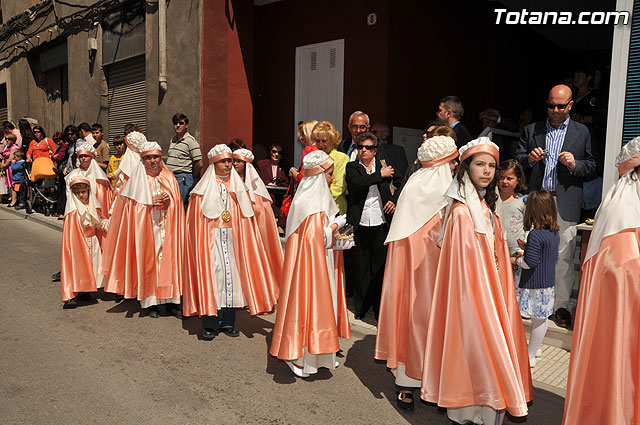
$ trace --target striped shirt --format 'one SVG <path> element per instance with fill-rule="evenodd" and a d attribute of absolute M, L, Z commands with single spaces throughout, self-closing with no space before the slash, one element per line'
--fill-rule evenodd
<path fill-rule="evenodd" d="M 557 170 L 558 156 L 561 152 L 570 118 L 566 118 L 568 119 L 557 128 L 552 127 L 547 119 L 546 125 L 546 131 L 545 146 L 548 152 L 548 153 L 545 157 L 545 170 L 542 185 L 542 189 L 552 191 L 556 191 L 557 179 Z"/>
<path fill-rule="evenodd" d="M 175 174 L 182 173 L 192 173 L 193 169 L 193 163 L 202 159 L 202 157 L 199 144 L 192 135 L 187 132 L 183 137 L 178 140 L 176 135 L 171 139 L 168 154 L 167 162 L 166 164 L 167 168 Z"/>

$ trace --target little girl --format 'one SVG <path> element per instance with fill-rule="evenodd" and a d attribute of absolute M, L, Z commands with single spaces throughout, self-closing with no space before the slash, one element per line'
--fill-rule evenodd
<path fill-rule="evenodd" d="M 506 233 L 509 255 L 514 256 L 519 250 L 518 239 L 525 240 L 525 232 L 523 226 L 523 221 L 525 209 L 524 198 L 523 194 L 527 189 L 524 172 L 520 163 L 512 158 L 501 163 L 499 167 L 499 198 L 496 204 L 496 211 L 502 222 Z M 513 265 L 514 282 L 517 288 L 519 282 L 521 270 L 517 265 Z"/>
<path fill-rule="evenodd" d="M 554 312 L 555 286 L 555 266 L 558 255 L 559 235 L 559 226 L 557 222 L 557 208 L 554 200 L 550 192 L 543 190 L 529 193 L 524 219 L 524 229 L 532 229 L 528 235 L 526 244 L 521 240 L 517 241 L 525 253 L 518 253 L 516 258 L 512 258 L 512 263 L 516 264 L 523 269 L 517 294 L 520 310 L 530 316 L 532 323 L 532 328 L 528 348 L 528 353 L 531 367 L 535 367 L 536 361 L 535 355 L 540 348 L 548 327 L 547 318 Z"/>

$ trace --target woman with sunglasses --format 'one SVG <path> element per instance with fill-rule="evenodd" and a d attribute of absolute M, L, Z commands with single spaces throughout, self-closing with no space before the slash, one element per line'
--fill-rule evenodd
<path fill-rule="evenodd" d="M 41 178 L 50 177 L 55 177 L 56 172 L 52 158 L 56 150 L 56 146 L 52 139 L 47 137 L 43 128 L 36 124 L 33 128 L 34 139 L 30 142 L 26 157 L 27 163 L 32 163 L 30 171 L 32 181 L 36 181 Z M 29 189 L 29 200 L 33 201 L 33 193 Z M 45 211 L 48 213 L 48 209 Z"/>
<path fill-rule="evenodd" d="M 290 179 L 282 167 L 283 149 L 282 145 L 275 143 L 269 147 L 269 158 L 261 160 L 256 163 L 256 169 L 259 175 L 262 179 L 267 188 L 272 187 L 288 187 Z M 280 193 L 274 191 L 270 191 L 272 202 L 272 206 L 274 214 L 277 218 L 278 231 L 280 235 L 284 235 L 284 229 L 286 222 L 286 217 L 280 215 L 280 210 L 285 195 L 284 191 Z"/>
<path fill-rule="evenodd" d="M 400 186 L 403 175 L 395 174 L 392 166 L 383 166 L 380 160 L 376 158 L 379 143 L 377 137 L 372 132 L 365 132 L 356 137 L 357 159 L 346 164 L 346 181 L 349 194 L 347 209 L 347 220 L 354 228 L 355 247 L 353 249 L 353 255 L 355 270 L 354 292 L 355 318 L 361 320 L 372 307 L 377 320 L 379 307 L 387 248 L 384 244 L 400 191 L 391 192 L 391 182 L 396 187 Z"/>

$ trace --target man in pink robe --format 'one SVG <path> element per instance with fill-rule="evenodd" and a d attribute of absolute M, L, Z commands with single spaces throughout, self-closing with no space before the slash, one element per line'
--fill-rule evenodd
<path fill-rule="evenodd" d="M 184 262 L 185 224 L 184 210 L 177 182 L 172 173 L 164 167 L 161 159 L 162 151 L 156 142 L 145 142 L 140 149 L 141 161 L 133 171 L 127 183 L 115 203 L 107 235 L 100 271 L 106 278 L 105 291 L 137 299 L 149 317 L 159 317 L 158 305 L 166 304 L 167 312 L 182 319 L 180 300 L 185 271 Z"/>
<path fill-rule="evenodd" d="M 76 152 L 78 160 L 78 168 L 83 171 L 84 176 L 90 181 L 91 186 L 91 190 L 97 201 L 97 207 L 101 209 L 108 217 L 115 195 L 108 178 L 105 173 L 96 160 L 97 156 L 95 148 L 89 143 L 81 143 L 76 148 Z M 68 203 L 71 198 L 67 183 L 67 195 Z"/>
<path fill-rule="evenodd" d="M 235 328 L 236 309 L 247 306 L 251 315 L 268 314 L 273 312 L 276 302 L 276 283 L 271 279 L 265 257 L 265 250 L 255 218 L 247 188 L 232 166 L 232 153 L 228 146 L 220 144 L 213 147 L 208 154 L 210 164 L 202 178 L 192 190 L 187 212 L 187 251 L 189 283 L 184 287 L 184 315 L 198 315 L 202 317 L 203 339 L 212 340 L 220 332 L 236 338 L 240 334 Z"/>

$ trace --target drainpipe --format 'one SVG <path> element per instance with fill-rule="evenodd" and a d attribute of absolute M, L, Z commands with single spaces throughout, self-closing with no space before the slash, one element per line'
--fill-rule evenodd
<path fill-rule="evenodd" d="M 166 59 L 166 7 L 166 0 L 158 0 L 158 8 L 159 16 L 158 14 L 159 28 L 159 74 L 158 76 L 159 86 L 162 93 L 166 92 L 168 87 L 167 82 Z"/>

